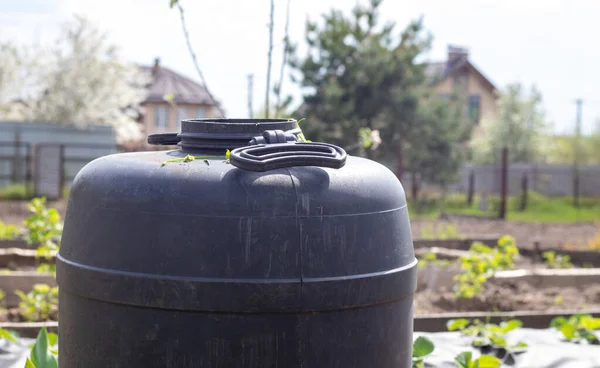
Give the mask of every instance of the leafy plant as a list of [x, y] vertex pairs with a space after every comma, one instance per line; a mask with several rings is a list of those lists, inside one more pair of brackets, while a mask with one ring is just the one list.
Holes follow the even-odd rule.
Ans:
[[30, 354], [26, 361], [25, 368], [58, 368], [58, 354], [57, 347], [58, 337], [56, 334], [47, 332], [46, 328], [42, 328], [39, 332]]
[[46, 208], [46, 198], [35, 198], [29, 203], [28, 208], [32, 215], [23, 222], [26, 228], [25, 239], [29, 244], [39, 244], [39, 248], [43, 248], [44, 251], [54, 251], [58, 250], [60, 238], [62, 232], [63, 226], [59, 212], [54, 208]]
[[[18, 336], [15, 332], [7, 330], [0, 328], [0, 339], [5, 339], [9, 340], [13, 342], [17, 342], [17, 338]], [[2, 304], [0, 308], [0, 310], [4, 310], [4, 303], [3, 303], [5, 296], [4, 292], [0, 289], [0, 302], [2, 302]]]
[[21, 231], [17, 226], [13, 225], [5, 224], [4, 222], [0, 221], [0, 240], [10, 240], [14, 239], [20, 235]]
[[424, 358], [430, 354], [434, 351], [435, 347], [432, 341], [426, 337], [420, 336], [413, 342], [412, 361], [413, 368], [424, 368]]
[[502, 364], [501, 360], [495, 357], [487, 355], [480, 355], [477, 359], [473, 359], [473, 355], [472, 352], [463, 352], [455, 357], [455, 362], [459, 368], [499, 368]]
[[510, 352], [518, 351], [529, 346], [524, 342], [520, 342], [515, 345], [508, 344], [505, 337], [505, 334], [522, 326], [522, 322], [515, 319], [503, 322], [499, 325], [490, 323], [484, 323], [479, 320], [471, 321], [467, 319], [457, 319], [447, 321], [447, 327], [449, 331], [460, 331], [465, 335], [474, 337], [472, 344], [473, 346], [482, 347], [490, 346], [496, 348], [502, 348]]
[[431, 264], [441, 267], [449, 267], [450, 265], [450, 260], [438, 259], [436, 253], [430, 252], [426, 254], [423, 257], [418, 260], [418, 267], [420, 268], [424, 268]]
[[600, 341], [597, 334], [592, 331], [600, 330], [600, 318], [595, 318], [588, 314], [577, 314], [568, 318], [560, 317], [556, 317], [551, 321], [550, 326], [555, 328], [561, 332], [566, 340], [577, 343], [587, 342], [588, 344], [600, 345]]
[[542, 255], [545, 260], [545, 264], [550, 268], [572, 268], [573, 266], [569, 255], [557, 255], [555, 251], [545, 251]]
[[21, 300], [19, 304], [19, 310], [22, 317], [28, 321], [42, 321], [50, 319], [51, 317], [55, 315], [58, 309], [58, 287], [51, 287], [46, 284], [35, 284], [32, 290], [26, 294], [18, 289], [15, 293]]
[[431, 224], [425, 227], [421, 231], [421, 238], [431, 240], [436, 240], [459, 239], [463, 237], [459, 232], [453, 225], [449, 224], [444, 226], [440, 226]]
[[472, 298], [481, 292], [484, 284], [487, 280], [495, 275], [496, 271], [501, 270], [514, 268], [514, 261], [519, 252], [515, 244], [514, 238], [507, 236], [503, 236], [498, 241], [498, 247], [491, 248], [482, 243], [478, 242], [473, 243], [469, 251], [469, 254], [459, 258], [461, 269], [460, 273], [454, 277], [455, 283], [454, 291], [457, 298], [466, 299]]

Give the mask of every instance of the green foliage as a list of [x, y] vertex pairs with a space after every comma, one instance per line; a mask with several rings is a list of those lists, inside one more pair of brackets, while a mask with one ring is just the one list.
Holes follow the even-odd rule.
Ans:
[[24, 184], [11, 184], [13, 185], [6, 186], [0, 189], [0, 199], [5, 200], [24, 200], [32, 197], [30, 195], [31, 191], [30, 188]]
[[54, 208], [46, 208], [46, 198], [35, 198], [29, 203], [28, 208], [32, 215], [23, 222], [27, 231], [25, 235], [25, 240], [30, 244], [37, 244], [41, 247], [56, 251], [59, 245], [57, 238], [61, 237], [63, 226], [59, 212]]
[[[17, 342], [18, 335], [15, 332], [7, 330], [0, 328], [0, 339], [6, 339], [13, 342]], [[4, 292], [0, 289], [0, 302], [4, 300], [5, 296]], [[0, 310], [4, 310], [4, 303], [2, 303], [2, 307], [0, 307]]]
[[491, 163], [499, 161], [499, 151], [504, 145], [508, 148], [511, 161], [516, 162], [526, 162], [543, 160], [546, 141], [546, 132], [548, 125], [541, 107], [542, 97], [538, 89], [533, 85], [527, 94], [520, 83], [513, 83], [506, 86], [505, 90], [500, 94], [498, 102], [498, 114], [496, 118], [482, 121], [482, 129], [485, 133], [475, 138], [473, 142], [473, 158], [475, 162]]
[[429, 265], [432, 265], [444, 268], [449, 267], [451, 263], [449, 260], [442, 259], [438, 259], [436, 253], [430, 252], [426, 254], [423, 257], [418, 260], [418, 267], [421, 268], [425, 268]]
[[[208, 159], [214, 159], [223, 158], [223, 156], [193, 156], [188, 154], [184, 157], [180, 158], [175, 158], [164, 161], [161, 163], [161, 167], [164, 167], [167, 163], [182, 162], [191, 162], [197, 160], [202, 160], [208, 165], [210, 165]], [[227, 150], [227, 153], [225, 157], [227, 161], [228, 159], [229, 161], [229, 150]]]
[[11, 240], [16, 238], [21, 234], [21, 230], [17, 227], [18, 226], [6, 224], [0, 220], [0, 240]]
[[438, 224], [431, 224], [424, 227], [421, 231], [421, 239], [435, 240], [458, 239], [462, 239], [462, 236], [458, 230], [452, 224], [448, 224], [441, 226]]
[[483, 286], [488, 279], [494, 276], [496, 271], [514, 268], [514, 260], [519, 253], [518, 248], [516, 247], [514, 238], [508, 236], [504, 236], [498, 240], [498, 247], [491, 248], [482, 243], [478, 242], [473, 243], [469, 251], [469, 254], [459, 258], [461, 269], [460, 273], [454, 277], [455, 283], [454, 289], [456, 297], [462, 299], [471, 299], [483, 290]]
[[56, 313], [58, 309], [58, 287], [51, 287], [46, 284], [35, 284], [32, 290], [26, 294], [18, 289], [15, 293], [21, 300], [19, 304], [19, 312], [24, 319], [28, 321], [43, 321], [51, 319]]
[[[507, 219], [511, 221], [517, 221], [543, 223], [568, 223], [588, 221], [600, 221], [600, 198], [582, 197], [578, 208], [574, 206], [572, 197], [549, 197], [529, 190], [528, 197], [528, 205], [525, 211], [519, 211], [520, 196], [509, 196], [507, 206]], [[444, 197], [439, 193], [429, 193], [417, 201], [408, 201], [411, 218], [428, 218], [435, 219], [442, 211], [448, 214], [459, 214], [486, 217], [498, 217], [499, 196], [494, 194], [487, 196], [490, 205], [487, 211], [482, 212], [478, 207], [481, 196], [476, 194], [472, 206], [467, 205], [465, 193], [450, 193]]]
[[579, 343], [587, 342], [589, 344], [600, 345], [600, 341], [597, 334], [592, 331], [600, 330], [600, 318], [595, 318], [588, 314], [577, 314], [568, 318], [560, 317], [556, 317], [551, 321], [550, 326], [555, 328], [561, 332], [566, 340]]
[[334, 10], [322, 15], [322, 22], [306, 21], [306, 38], [308, 49], [306, 57], [300, 58], [292, 52], [289, 63], [294, 71], [293, 80], [309, 91], [304, 97], [302, 112], [312, 122], [304, 130], [307, 135], [319, 140], [334, 143], [344, 147], [356, 146], [357, 138], [365, 134], [361, 129], [381, 130], [382, 145], [387, 153], [395, 154], [403, 141], [409, 141], [408, 133], [415, 124], [414, 118], [425, 81], [424, 64], [415, 61], [429, 46], [429, 37], [424, 33], [421, 20], [414, 21], [401, 32], [396, 31], [396, 25], [391, 22], [384, 24], [380, 21], [380, 0], [372, 0], [365, 4], [356, 6], [349, 15], [340, 10]]
[[15, 343], [18, 342], [18, 334], [15, 332], [0, 328], [0, 339], [5, 339]]
[[545, 154], [546, 162], [556, 164], [574, 164], [576, 157], [580, 164], [600, 164], [600, 120], [596, 120], [596, 130], [590, 135], [584, 135], [580, 137], [573, 135], [556, 135], [546, 137], [547, 147]]
[[430, 354], [434, 351], [435, 347], [432, 341], [426, 337], [420, 335], [413, 343], [412, 360], [413, 368], [425, 368], [424, 362], [424, 358]]
[[410, 134], [412, 138], [403, 142], [403, 148], [406, 153], [404, 162], [407, 170], [413, 173], [419, 173], [422, 180], [432, 183], [438, 183], [444, 187], [456, 178], [462, 163], [466, 160], [469, 153], [467, 143], [470, 139], [473, 125], [465, 116], [464, 111], [465, 101], [457, 96], [447, 100], [440, 97], [424, 96], [419, 103], [415, 118], [415, 123]]
[[455, 362], [459, 368], [496, 368], [501, 367], [502, 363], [498, 358], [492, 356], [486, 355], [480, 355], [477, 359], [473, 359], [472, 352], [463, 352], [455, 357]]
[[546, 265], [550, 268], [572, 268], [573, 264], [571, 263], [569, 255], [557, 255], [555, 251], [547, 251], [542, 253]]
[[472, 345], [478, 347], [487, 347], [502, 348], [510, 352], [521, 350], [529, 346], [524, 342], [520, 342], [515, 345], [508, 344], [505, 337], [506, 333], [516, 329], [522, 327], [522, 321], [514, 319], [500, 323], [500, 325], [488, 323], [484, 323], [478, 320], [471, 321], [467, 319], [457, 319], [447, 321], [447, 327], [449, 331], [460, 331], [465, 335], [473, 337]]
[[38, 334], [35, 343], [32, 347], [30, 355], [26, 362], [25, 368], [58, 368], [58, 357], [57, 359], [58, 352], [56, 348], [57, 342], [57, 335], [52, 333], [47, 332], [46, 328], [42, 328]]

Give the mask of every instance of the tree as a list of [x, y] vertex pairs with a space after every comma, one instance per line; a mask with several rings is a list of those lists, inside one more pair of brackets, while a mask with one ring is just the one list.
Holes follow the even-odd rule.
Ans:
[[[447, 185], [455, 179], [463, 162], [467, 158], [469, 150], [467, 144], [471, 137], [472, 123], [465, 116], [465, 111], [463, 101], [458, 95], [449, 100], [434, 96], [427, 96], [419, 104], [416, 115], [416, 122], [412, 132], [413, 139], [406, 143], [407, 161], [407, 168], [413, 175], [419, 174], [422, 179], [430, 183], [440, 184], [444, 192]], [[417, 195], [416, 191], [412, 193], [416, 200]], [[413, 187], [417, 184], [413, 182]]]
[[116, 47], [108, 42], [106, 35], [84, 18], [75, 16], [74, 21], [66, 23], [61, 35], [50, 53], [37, 56], [41, 60], [34, 69], [37, 81], [35, 91], [29, 96], [20, 97], [23, 102], [22, 120], [49, 122], [83, 128], [96, 124], [111, 125], [115, 129], [119, 143], [139, 140], [141, 136], [140, 126], [137, 122], [140, 111], [140, 104], [145, 98], [147, 93], [146, 86], [150, 81], [150, 76], [135, 65], [126, 65], [120, 62]]
[[482, 134], [474, 140], [473, 145], [474, 161], [484, 163], [494, 162], [499, 149], [506, 146], [509, 152], [511, 161], [518, 162], [527, 162], [543, 160], [544, 155], [548, 124], [541, 106], [542, 102], [542, 96], [535, 86], [531, 87], [528, 94], [519, 82], [508, 85], [498, 98], [498, 114], [496, 118], [482, 121]]
[[579, 164], [600, 164], [600, 120], [598, 120], [594, 131], [589, 135], [583, 135], [578, 138], [574, 135], [551, 135], [546, 138], [547, 143], [545, 146], [544, 161], [553, 164], [572, 164], [575, 162], [577, 141], [579, 140]]
[[[426, 90], [423, 68], [416, 60], [430, 43], [430, 37], [424, 33], [421, 20], [413, 21], [403, 32], [395, 32], [395, 23], [379, 24], [379, 10], [382, 0], [371, 0], [368, 6], [356, 6], [349, 17], [337, 9], [323, 15], [323, 25], [308, 20], [306, 27], [306, 41], [308, 45], [308, 55], [303, 58], [292, 56], [290, 65], [296, 72], [292, 79], [305, 88], [304, 103], [299, 110], [301, 116], [307, 119], [303, 128], [311, 139], [325, 140], [346, 147], [354, 147], [362, 129], [379, 130], [382, 144], [376, 155], [394, 157], [397, 163], [397, 175], [401, 178], [403, 170], [403, 153], [416, 138], [418, 121], [417, 114], [419, 102]], [[422, 123], [428, 124], [429, 120], [423, 118]]]
[[0, 119], [9, 120], [19, 120], [22, 116], [23, 104], [22, 102], [28, 92], [28, 87], [35, 84], [35, 74], [33, 72], [38, 60], [37, 54], [33, 54], [32, 51], [26, 48], [19, 48], [9, 43], [4, 43], [0, 45]]

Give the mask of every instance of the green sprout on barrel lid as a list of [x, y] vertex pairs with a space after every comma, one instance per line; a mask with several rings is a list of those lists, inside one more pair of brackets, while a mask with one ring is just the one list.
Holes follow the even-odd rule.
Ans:
[[[188, 154], [184, 157], [179, 158], [175, 158], [164, 161], [161, 163], [161, 167], [164, 167], [167, 163], [180, 162], [191, 162], [197, 160], [203, 160], [206, 165], [210, 167], [210, 162], [207, 160], [210, 159], [222, 158], [224, 156], [193, 156]], [[230, 150], [227, 150], [225, 155], [226, 163], [229, 163], [230, 154]]]

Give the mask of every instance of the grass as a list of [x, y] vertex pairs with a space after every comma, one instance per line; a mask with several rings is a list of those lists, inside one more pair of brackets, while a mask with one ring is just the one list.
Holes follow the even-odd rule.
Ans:
[[[24, 184], [14, 184], [6, 186], [0, 188], [0, 200], [30, 200], [34, 198], [33, 191], [33, 187], [30, 185], [28, 186]], [[63, 188], [62, 195], [64, 199], [68, 198], [70, 191], [70, 186], [64, 186]]]
[[[574, 206], [571, 197], [547, 197], [535, 192], [528, 192], [528, 198], [527, 207], [524, 211], [520, 211], [520, 196], [512, 196], [507, 199], [507, 220], [530, 222], [555, 223], [566, 223], [600, 221], [600, 198], [580, 198], [580, 204], [578, 208]], [[442, 212], [450, 214], [459, 214], [494, 218], [498, 216], [500, 200], [498, 195], [488, 195], [488, 207], [486, 211], [480, 211], [479, 204], [481, 199], [479, 195], [475, 196], [472, 205], [468, 207], [465, 194], [455, 193], [448, 194], [445, 201], [441, 199], [439, 194], [435, 193], [427, 196], [418, 203], [409, 202], [409, 210], [411, 218], [426, 219], [434, 219]]]
[[0, 200], [26, 200], [31, 198], [31, 193], [33, 192], [31, 186], [27, 186], [24, 184], [13, 184], [0, 188]]

